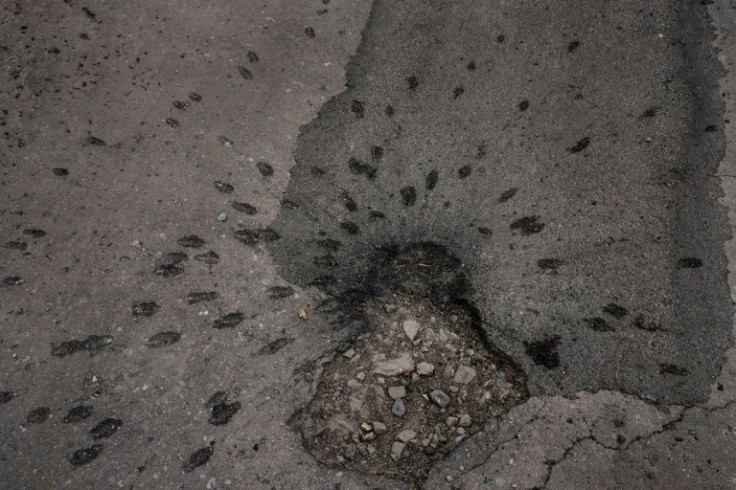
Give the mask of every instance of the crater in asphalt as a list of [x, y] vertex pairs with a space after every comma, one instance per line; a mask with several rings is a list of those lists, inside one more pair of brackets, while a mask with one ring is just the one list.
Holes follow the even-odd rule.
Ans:
[[[351, 335], [323, 370], [312, 401], [294, 422], [302, 433], [306, 448], [319, 460], [330, 465], [407, 480], [422, 481], [435, 463], [484, 426], [486, 422], [528, 398], [525, 374], [512, 360], [488, 341], [476, 308], [468, 301], [469, 283], [461, 263], [442, 246], [430, 242], [402, 246], [385, 246], [374, 252], [371, 258], [372, 268], [348, 289], [326, 301], [321, 309], [334, 312], [336, 324], [350, 325]], [[323, 287], [329, 288], [337, 285], [326, 280]]]
[[368, 297], [353, 314], [361, 313], [364, 327], [325, 367], [313, 399], [298, 421], [307, 448], [320, 462], [367, 473], [420, 481], [426, 477], [432, 466], [473, 434], [482, 429], [487, 422], [527, 398], [525, 374], [517, 367], [488, 347], [474, 323], [473, 310], [459, 304], [439, 309], [425, 298], [401, 294]]

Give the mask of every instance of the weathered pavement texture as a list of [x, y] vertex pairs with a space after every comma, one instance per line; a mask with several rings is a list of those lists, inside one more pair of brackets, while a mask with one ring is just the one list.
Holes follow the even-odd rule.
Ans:
[[[736, 352], [733, 346], [735, 179], [733, 115], [735, 1], [499, 2], [432, 0], [199, 1], [59, 2], [39, 1], [0, 4], [1, 113], [0, 190], [0, 481], [9, 488], [345, 489], [378, 488], [595, 488], [716, 489], [736, 487]], [[473, 311], [490, 346], [526, 373], [529, 396], [437, 463], [424, 481], [402, 481], [322, 465], [308, 453], [295, 420], [313, 396], [321, 365], [355, 336], [359, 300], [396, 291], [425, 296], [436, 305], [461, 302]], [[418, 246], [442, 250], [442, 258], [414, 276], [391, 261]]]

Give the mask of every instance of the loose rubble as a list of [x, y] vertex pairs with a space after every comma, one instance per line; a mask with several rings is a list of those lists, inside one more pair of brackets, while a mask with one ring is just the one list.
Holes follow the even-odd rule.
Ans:
[[301, 421], [301, 428], [308, 448], [320, 461], [334, 466], [421, 482], [435, 462], [482, 428], [488, 420], [503, 413], [526, 397], [524, 375], [518, 368], [491, 352], [472, 323], [472, 317], [461, 307], [449, 314], [425, 303], [392, 297], [390, 303], [376, 300], [366, 305], [364, 313], [372, 328], [358, 336], [350, 345], [344, 346], [324, 368], [314, 397]]

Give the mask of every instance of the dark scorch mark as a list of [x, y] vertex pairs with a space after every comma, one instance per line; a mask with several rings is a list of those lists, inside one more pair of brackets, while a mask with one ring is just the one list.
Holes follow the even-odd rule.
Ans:
[[137, 303], [132, 306], [132, 313], [134, 317], [149, 317], [160, 311], [161, 307], [154, 301], [149, 301], [145, 302], [141, 302]]
[[88, 418], [92, 415], [93, 411], [93, 407], [85, 405], [79, 405], [71, 408], [63, 420], [63, 423], [77, 423], [82, 421]]
[[33, 424], [38, 424], [43, 423], [47, 421], [50, 415], [50, 409], [47, 407], [39, 407], [30, 411], [26, 416], [26, 423]]
[[577, 153], [582, 151], [588, 147], [591, 141], [589, 137], [584, 137], [577, 142], [568, 150], [572, 153]]
[[292, 338], [282, 337], [271, 342], [259, 350], [259, 355], [271, 355], [276, 353], [294, 341], [296, 339]]
[[511, 223], [510, 229], [515, 230], [519, 230], [522, 235], [528, 235], [538, 233], [545, 227], [544, 223], [539, 222], [540, 216], [529, 216], [518, 219]]
[[94, 441], [103, 438], [107, 438], [114, 434], [123, 424], [122, 420], [114, 418], [106, 418], [89, 431]]
[[403, 204], [408, 207], [413, 206], [416, 202], [417, 195], [414, 187], [410, 186], [407, 186], [400, 189], [400, 192]]
[[233, 234], [236, 239], [245, 244], [250, 246], [254, 246], [262, 242], [271, 242], [280, 238], [277, 232], [269, 228], [253, 229], [247, 228], [243, 228], [234, 232]]
[[206, 292], [192, 292], [187, 295], [185, 299], [187, 303], [191, 305], [196, 304], [202, 302], [215, 300], [219, 297], [219, 293], [212, 291]]
[[267, 291], [268, 298], [273, 300], [277, 300], [286, 298], [294, 294], [294, 288], [287, 286], [272, 286]]
[[222, 315], [213, 322], [213, 327], [217, 329], [232, 328], [238, 325], [244, 321], [245, 315], [241, 312], [234, 312]]
[[602, 311], [612, 316], [617, 319], [623, 318], [628, 312], [626, 308], [615, 303], [610, 303], [602, 308]]
[[52, 346], [51, 355], [57, 357], [62, 358], [81, 351], [95, 353], [112, 346], [112, 337], [108, 335], [91, 335], [83, 340], [74, 340], [66, 341], [56, 346]]
[[156, 334], [150, 337], [146, 342], [146, 346], [150, 348], [159, 348], [167, 346], [177, 342], [181, 339], [181, 333], [173, 331], [165, 331]]
[[214, 441], [210, 445], [210, 446], [200, 449], [192, 454], [190, 456], [187, 462], [183, 464], [182, 468], [184, 472], [190, 472], [198, 467], [203, 465], [207, 463], [213, 455], [214, 451]]
[[196, 235], [185, 235], [177, 240], [177, 244], [183, 247], [188, 248], [200, 248], [206, 243], [203, 239]]
[[211, 250], [203, 254], [194, 255], [194, 259], [200, 262], [210, 265], [214, 265], [219, 263], [220, 259], [219, 255]]
[[566, 262], [562, 260], [558, 259], [550, 258], [543, 259], [539, 259], [537, 262], [538, 267], [546, 271], [557, 271], [558, 268], [566, 264]]
[[95, 444], [87, 448], [77, 449], [68, 459], [71, 464], [75, 466], [79, 466], [88, 464], [95, 460], [100, 454], [104, 447], [100, 444]]
[[616, 330], [607, 323], [605, 319], [598, 317], [593, 317], [591, 318], [585, 318], [584, 321], [589, 328], [595, 331], [600, 332], [612, 332]]
[[688, 257], [684, 258], [678, 259], [677, 266], [678, 269], [686, 269], [699, 268], [703, 266], [702, 260], [694, 257]]
[[230, 184], [219, 181], [214, 181], [214, 185], [217, 190], [222, 193], [229, 194], [233, 192], [234, 191], [234, 187]]
[[559, 337], [555, 336], [550, 338], [529, 343], [525, 342], [526, 352], [531, 358], [534, 364], [543, 366], [549, 369], [554, 369], [560, 365], [560, 358], [557, 350], [557, 346], [559, 342]]

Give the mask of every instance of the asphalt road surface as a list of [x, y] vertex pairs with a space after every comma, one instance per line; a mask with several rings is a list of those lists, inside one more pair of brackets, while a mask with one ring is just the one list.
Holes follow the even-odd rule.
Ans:
[[18, 489], [539, 489], [724, 489], [736, 487], [736, 351], [734, 343], [736, 168], [733, 125], [736, 4], [733, 0], [567, 1], [393, 0], [153, 1], [40, 1], [0, 3], [0, 487]]

